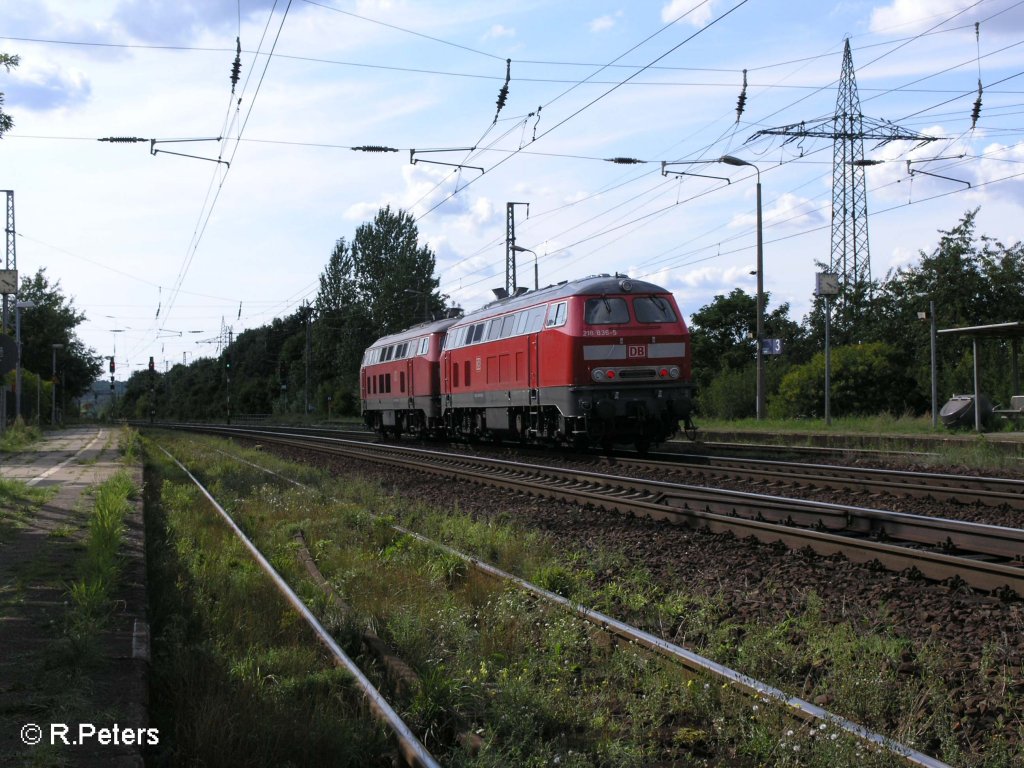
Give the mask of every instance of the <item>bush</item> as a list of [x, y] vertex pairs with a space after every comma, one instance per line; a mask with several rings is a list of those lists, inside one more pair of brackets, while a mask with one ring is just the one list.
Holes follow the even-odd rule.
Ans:
[[[919, 410], [921, 401], [914, 380], [907, 376], [904, 361], [900, 360], [898, 351], [889, 345], [881, 342], [833, 348], [831, 356], [831, 409], [834, 416], [868, 415], [882, 413], [902, 414]], [[818, 352], [810, 362], [795, 367], [783, 377], [771, 409], [774, 415], [782, 417], [824, 416], [824, 354]]]
[[755, 416], [756, 410], [756, 367], [752, 364], [740, 369], [728, 369], [721, 372], [705, 387], [701, 389], [698, 398], [698, 407], [701, 414], [711, 418], [736, 419]]

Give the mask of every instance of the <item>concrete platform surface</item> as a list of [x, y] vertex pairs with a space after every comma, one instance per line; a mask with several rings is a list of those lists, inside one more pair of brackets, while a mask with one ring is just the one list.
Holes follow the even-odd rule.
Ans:
[[[142, 766], [139, 731], [147, 743], [148, 627], [146, 623], [145, 545], [142, 506], [142, 468], [123, 464], [118, 447], [120, 429], [94, 426], [56, 430], [22, 452], [0, 455], [0, 479], [21, 482], [0, 484], [0, 766]], [[97, 628], [85, 636], [72, 625], [70, 586], [80, 580], [89, 515], [94, 505], [92, 489], [121, 469], [128, 469], [140, 491], [126, 522], [120, 576], [102, 620], [88, 626]]]

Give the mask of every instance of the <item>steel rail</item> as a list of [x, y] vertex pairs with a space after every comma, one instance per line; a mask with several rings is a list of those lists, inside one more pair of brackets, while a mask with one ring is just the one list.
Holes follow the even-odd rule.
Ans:
[[[1024, 596], [1024, 563], [1013, 565], [999, 560], [1019, 559], [1024, 549], [1024, 530], [843, 505], [609, 475], [398, 446], [366, 443], [228, 428], [206, 428], [202, 431], [272, 440], [293, 447], [370, 460], [449, 477], [457, 476], [474, 482], [653, 519], [744, 537], [752, 536], [764, 543], [781, 542], [795, 551], [808, 546], [823, 555], [842, 554], [855, 563], [878, 562], [893, 571], [915, 570], [925, 577], [939, 581], [956, 577], [973, 587], [989, 591], [1008, 589]], [[870, 536], [908, 542], [909, 546], [871, 540]], [[968, 550], [967, 557], [947, 553], [954, 549]], [[942, 551], [915, 548], [923, 546]]]
[[866, 490], [903, 496], [930, 497], [936, 500], [984, 504], [990, 506], [1006, 506], [1016, 509], [1024, 509], [1024, 481], [1015, 479], [979, 477], [951, 474], [788, 462], [773, 460], [710, 456], [693, 456], [682, 454], [660, 454], [644, 458], [634, 458], [629, 456], [603, 457], [599, 461], [610, 466], [623, 465], [649, 468], [655, 470], [687, 470], [746, 480], [780, 482], [790, 485], [805, 483], [816, 487], [860, 491]]
[[363, 692], [374, 715], [391, 730], [395, 737], [406, 763], [414, 768], [441, 768], [440, 764], [435, 760], [400, 717], [355, 663], [343, 650], [294, 591], [235, 522], [228, 512], [223, 508], [202, 484], [179, 460], [158, 444], [157, 446], [197, 487], [239, 539], [286, 599], [310, 626], [338, 665], [346, 669]]
[[[406, 527], [393, 523], [388, 523], [392, 529], [421, 543], [458, 558], [479, 572], [514, 585], [520, 589], [561, 607], [599, 628], [680, 664], [690, 671], [718, 678], [749, 696], [761, 697], [782, 706], [790, 714], [804, 721], [822, 721], [830, 723], [863, 741], [893, 753], [911, 765], [923, 768], [952, 768], [949, 765], [798, 697], [791, 696], [780, 689], [739, 672], [683, 647], [596, 610], [570, 600], [443, 543], [435, 541]], [[299, 487], [307, 487], [302, 483], [256, 463], [222, 452], [234, 459]], [[380, 519], [372, 513], [367, 513], [373, 518]]]

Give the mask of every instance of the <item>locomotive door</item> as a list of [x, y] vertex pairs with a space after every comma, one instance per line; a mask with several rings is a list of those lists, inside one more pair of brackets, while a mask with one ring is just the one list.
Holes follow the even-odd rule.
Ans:
[[527, 369], [528, 367], [528, 384], [530, 405], [537, 405], [539, 402], [539, 391], [540, 387], [539, 376], [539, 333], [535, 333], [528, 335], [529, 343]]
[[409, 409], [415, 409], [414, 398], [415, 393], [414, 382], [414, 368], [413, 363], [415, 358], [410, 358], [406, 360], [406, 396]]

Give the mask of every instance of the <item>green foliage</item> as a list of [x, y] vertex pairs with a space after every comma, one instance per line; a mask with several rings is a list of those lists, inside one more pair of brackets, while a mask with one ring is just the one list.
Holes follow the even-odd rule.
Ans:
[[[831, 397], [832, 411], [837, 415], [863, 415], [887, 412], [898, 414], [911, 409], [915, 402], [914, 382], [906, 376], [904, 362], [897, 350], [881, 341], [854, 346], [838, 347], [831, 352]], [[781, 381], [777, 397], [771, 403], [772, 414], [785, 417], [808, 416], [821, 416], [824, 412], [824, 353], [818, 353], [810, 362], [793, 368]]]
[[756, 367], [752, 362], [741, 368], [723, 370], [698, 392], [698, 410], [702, 415], [726, 419], [736, 419], [751, 416], [756, 412]]
[[313, 305], [298, 308], [293, 314], [239, 334], [217, 359], [201, 358], [163, 372], [136, 371], [128, 380], [125, 396], [118, 402], [118, 416], [147, 419], [152, 408], [159, 419], [222, 419], [227, 415], [229, 382], [232, 414], [302, 414], [308, 393], [311, 408], [326, 416], [329, 401], [331, 415], [354, 415], [359, 413], [358, 374], [363, 351], [376, 338], [416, 324], [444, 307], [444, 297], [437, 292], [438, 279], [434, 277], [435, 257], [431, 249], [418, 243], [418, 231], [412, 215], [386, 207], [378, 212], [373, 222], [361, 224], [352, 240], [338, 239], [320, 278], [320, 289]]
[[[889, 396], [875, 385], [872, 392], [833, 390], [835, 401], [847, 414], [872, 412], [863, 409], [875, 407], [879, 413], [924, 412], [930, 403], [930, 316], [923, 322], [920, 313], [928, 314], [933, 301], [937, 328], [1003, 323], [1024, 316], [1024, 244], [1008, 246], [974, 232], [977, 210], [967, 212], [952, 230], [940, 232], [939, 243], [931, 253], [921, 252], [918, 262], [889, 273], [884, 280], [843, 284], [841, 294], [831, 301], [831, 343], [834, 350], [881, 342], [889, 349], [886, 365], [877, 360], [847, 359], [849, 381], [866, 383], [862, 372], [851, 370], [864, 365], [896, 374]], [[700, 387], [702, 412], [711, 416], [746, 415], [749, 399], [738, 373], [754, 361], [753, 331], [756, 317], [755, 300], [736, 288], [728, 297], [720, 296], [693, 314], [692, 333], [695, 378]], [[821, 414], [823, 398], [823, 369], [820, 357], [824, 341], [825, 301], [818, 298], [799, 327], [789, 322], [782, 307], [766, 316], [765, 337], [784, 339], [783, 360], [768, 359], [768, 409], [779, 415]], [[937, 368], [940, 405], [949, 396], [974, 389], [970, 340], [965, 337], [939, 337]], [[1007, 339], [985, 339], [978, 346], [983, 389], [994, 402], [1008, 403], [1011, 392], [1011, 342]], [[787, 380], [785, 395], [778, 391], [783, 378], [770, 375], [777, 364], [802, 366]]]
[[[52, 376], [55, 362], [57, 376], [68, 398], [77, 397], [85, 393], [101, 372], [100, 358], [75, 335], [75, 328], [87, 319], [85, 314], [77, 311], [73, 300], [64, 296], [59, 280], [52, 284], [41, 267], [33, 276], [24, 276], [20, 281], [18, 301], [32, 301], [35, 307], [21, 311], [22, 360], [24, 368], [48, 379]], [[53, 344], [63, 345], [54, 354]], [[35, 391], [33, 386], [31, 396], [34, 403]], [[23, 411], [27, 409], [27, 402], [23, 402]]]
[[[1, 108], [4, 106], [4, 94], [0, 91], [0, 139], [6, 133], [13, 128], [13, 118]], [[20, 61], [19, 56], [5, 53], [0, 53], [0, 65], [8, 72], [19, 65]]]

